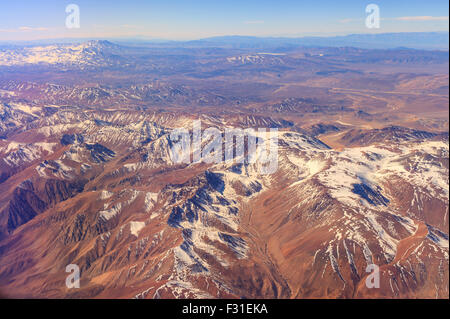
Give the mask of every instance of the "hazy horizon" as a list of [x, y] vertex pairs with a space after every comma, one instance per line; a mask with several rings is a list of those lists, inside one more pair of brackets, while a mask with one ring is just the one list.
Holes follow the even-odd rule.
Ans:
[[379, 33], [375, 34], [365, 33], [342, 35], [314, 36], [282, 37], [271, 37], [240, 35], [229, 35], [194, 39], [188, 40], [154, 39], [135, 37], [109, 38], [100, 37], [100, 38], [58, 38], [27, 40], [9, 41], [0, 41], [0, 45], [7, 46], [33, 46], [61, 44], [79, 44], [91, 41], [109, 41], [120, 45], [143, 46], [199, 48], [216, 47], [228, 47], [254, 49], [285, 47], [352, 47], [366, 49], [390, 49], [403, 48], [423, 50], [430, 50], [449, 51], [448, 31], [438, 31], [436, 32], [411, 32], [389, 33]]
[[370, 2], [349, 0], [336, 3], [332, 1], [323, 1], [319, 7], [309, 1], [293, 1], [289, 0], [279, 1], [275, 7], [268, 1], [248, 1], [241, 3], [233, 0], [222, 3], [212, 3], [208, 1], [196, 1], [192, 3], [185, 3], [181, 1], [147, 1], [131, 0], [126, 3], [113, 3], [102, 1], [91, 2], [83, 0], [74, 2], [80, 10], [80, 28], [67, 28], [65, 22], [67, 17], [66, 6], [73, 2], [46, 0], [37, 2], [26, 0], [19, 3], [1, 3], [0, 8], [0, 41], [22, 41], [64, 38], [134, 38], [180, 40], [190, 40], [229, 35], [240, 35], [269, 37], [331, 36], [366, 33], [371, 34], [409, 32], [431, 32], [448, 31], [448, 2], [444, 1], [398, 1], [394, 3], [387, 1], [377, 1], [380, 11], [380, 28], [366, 28], [365, 21], [367, 16], [366, 7]]
[[260, 35], [238, 34], [228, 34], [203, 37], [196, 37], [185, 39], [175, 39], [154, 37], [134, 36], [112, 37], [62, 37], [36, 38], [27, 40], [23, 39], [17, 40], [0, 40], [1, 43], [28, 42], [53, 41], [54, 40], [79, 41], [102, 40], [115, 41], [113, 40], [122, 41], [134, 41], [153, 42], [151, 41], [160, 42], [179, 42], [198, 41], [219, 38], [243, 38], [266, 39], [291, 39], [314, 38], [327, 38], [340, 37], [355, 36], [388, 35], [401, 34], [428, 33], [430, 34], [435, 33], [448, 34], [450, 31], [414, 31], [392, 32], [387, 32], [373, 33], [369, 32], [365, 33], [327, 33], [313, 34], [315, 33], [300, 35]]

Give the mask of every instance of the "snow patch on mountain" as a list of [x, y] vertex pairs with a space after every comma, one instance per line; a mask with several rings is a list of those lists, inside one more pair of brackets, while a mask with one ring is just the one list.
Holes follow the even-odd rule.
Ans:
[[137, 237], [138, 237], [139, 233], [145, 226], [145, 222], [141, 222], [134, 221], [130, 222], [130, 230], [131, 234]]

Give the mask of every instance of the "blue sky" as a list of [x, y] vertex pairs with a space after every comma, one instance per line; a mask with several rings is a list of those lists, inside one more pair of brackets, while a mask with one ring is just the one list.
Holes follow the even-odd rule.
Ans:
[[[341, 1], [321, 0], [312, 1], [274, 0], [221, 0], [183, 0], [129, 0], [125, 1], [109, 0], [74, 0], [70, 1], [58, 0], [0, 0], [0, 40], [31, 40], [35, 39], [73, 37], [100, 38], [131, 37], [177, 39], [195, 39], [212, 36], [230, 35], [280, 36], [331, 35], [355, 33], [371, 33], [431, 31], [448, 31], [448, 15], [449, 5], [447, 0], [413, 0], [377, 1], [345, 0]], [[381, 25], [380, 29], [366, 29], [364, 21], [366, 16], [365, 9], [368, 3], [376, 4], [380, 7]], [[65, 8], [70, 3], [78, 4], [80, 11], [80, 20], [81, 24], [79, 29], [66, 29], [65, 24], [66, 15]]]

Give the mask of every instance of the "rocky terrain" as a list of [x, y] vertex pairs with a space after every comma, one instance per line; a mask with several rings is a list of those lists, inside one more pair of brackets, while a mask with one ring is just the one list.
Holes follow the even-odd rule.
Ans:
[[[183, 64], [195, 63], [182, 75], [166, 75], [162, 80], [141, 78], [118, 86], [116, 77], [126, 72], [142, 74], [126, 64], [130, 50], [108, 42], [90, 42], [74, 47], [31, 48], [0, 54], [1, 66], [9, 70], [0, 77], [0, 293], [1, 297], [88, 298], [449, 298], [449, 230], [449, 152], [448, 129], [448, 96], [440, 89], [448, 83], [448, 75], [429, 71], [418, 92], [413, 73], [369, 74], [357, 69], [349, 74], [331, 71], [328, 66], [343, 58], [336, 48], [323, 49], [330, 57], [316, 56], [316, 51], [276, 54], [224, 52], [205, 61], [204, 52], [185, 58]], [[245, 160], [215, 163], [176, 163], [171, 156], [171, 132], [179, 128], [191, 129], [195, 120], [200, 120], [203, 128], [277, 128], [277, 170], [269, 175], [261, 173], [262, 163]], [[65, 284], [67, 264], [77, 264], [81, 270], [80, 289], [68, 289]], [[367, 266], [373, 264], [380, 268], [380, 288], [366, 287]], [[31, 68], [25, 81], [18, 76], [28, 65], [46, 68], [51, 77], [43, 82]], [[59, 79], [62, 75], [53, 68], [74, 67], [79, 83]], [[387, 63], [424, 64], [423, 59], [405, 59], [405, 49]], [[376, 49], [369, 56], [347, 48], [348, 59], [374, 59]], [[428, 66], [441, 55], [433, 51], [425, 60]], [[199, 79], [199, 61], [208, 79]], [[369, 87], [361, 88], [352, 84], [365, 80]], [[132, 49], [142, 58], [144, 49]], [[110, 70], [110, 78], [104, 75], [106, 64]], [[236, 77], [238, 67], [243, 77]], [[94, 72], [92, 79], [84, 72]], [[349, 68], [341, 63], [337, 69]], [[87, 71], [92, 67], [103, 71]]]

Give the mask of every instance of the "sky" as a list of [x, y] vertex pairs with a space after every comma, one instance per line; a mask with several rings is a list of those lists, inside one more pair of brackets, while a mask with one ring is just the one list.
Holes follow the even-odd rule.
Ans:
[[[367, 1], [355, 0], [317, 0], [313, 1], [289, 0], [156, 0], [99, 0], [95, 1], [91, 0], [0, 0], [0, 41], [14, 41], [59, 38], [131, 38], [184, 40], [229, 35], [270, 36], [296, 37], [305, 36], [326, 36], [359, 33], [420, 32], [427, 31], [449, 31], [448, 11], [450, 3], [446, 0], [371, 0]], [[378, 5], [380, 12], [380, 28], [367, 28], [365, 24], [367, 14], [365, 10], [367, 5], [372, 3]], [[66, 6], [70, 4], [76, 4], [80, 11], [80, 28], [66, 28]]]

